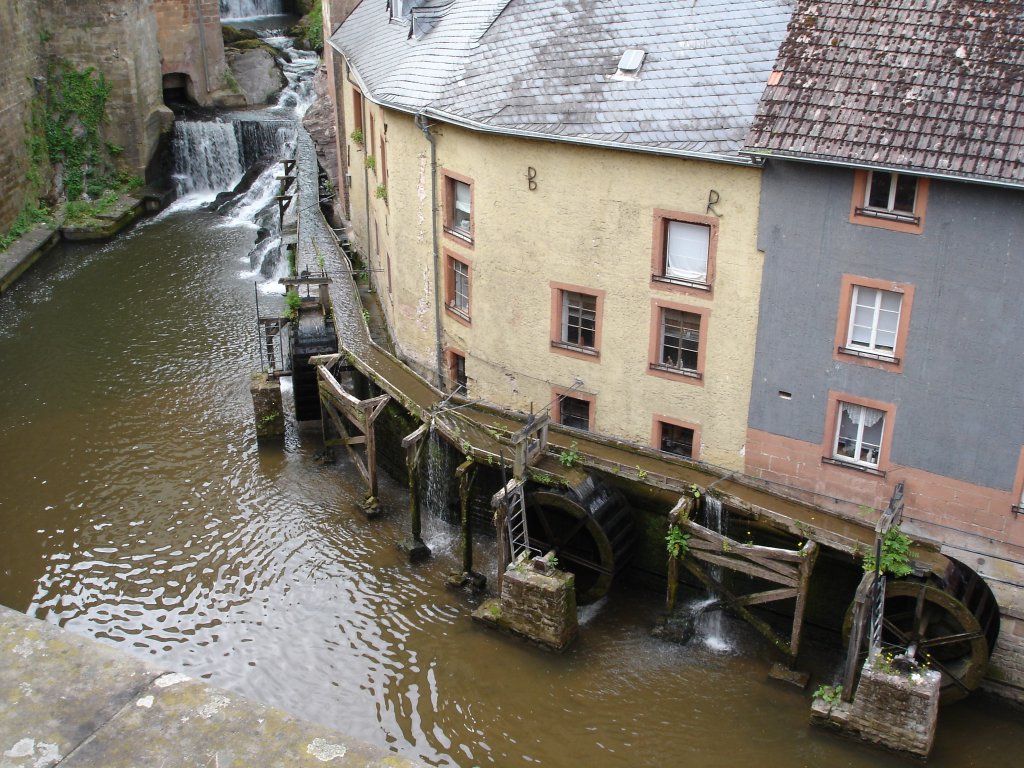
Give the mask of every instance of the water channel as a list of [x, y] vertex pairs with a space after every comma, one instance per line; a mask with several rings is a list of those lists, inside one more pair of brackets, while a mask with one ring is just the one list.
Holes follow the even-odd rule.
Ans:
[[[78, 632], [433, 765], [662, 766], [903, 766], [910, 762], [808, 726], [809, 693], [766, 679], [772, 656], [765, 643], [726, 618], [721, 638], [680, 647], [648, 636], [661, 604], [660, 595], [621, 587], [586, 613], [580, 639], [560, 657], [472, 625], [473, 598], [444, 588], [445, 574], [458, 569], [457, 535], [440, 521], [428, 520], [427, 539], [436, 556], [424, 565], [410, 565], [395, 544], [406, 535], [404, 486], [383, 480], [384, 518], [368, 521], [355, 505], [363, 489], [348, 462], [320, 463], [320, 431], [290, 427], [283, 446], [257, 446], [247, 385], [254, 362], [254, 283], [270, 283], [249, 261], [257, 230], [246, 220], [220, 216], [188, 203], [142, 223], [107, 245], [62, 245], [0, 300], [0, 603]], [[1018, 714], [982, 696], [943, 711], [931, 766], [1015, 766], [1024, 729]], [[825, 651], [836, 639], [808, 640], [805, 660], [820, 682], [829, 681], [838, 659]], [[493, 576], [493, 558], [481, 565]]]

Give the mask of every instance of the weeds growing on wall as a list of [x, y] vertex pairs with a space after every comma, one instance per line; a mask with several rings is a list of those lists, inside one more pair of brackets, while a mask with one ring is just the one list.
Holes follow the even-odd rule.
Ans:
[[107, 142], [103, 138], [102, 126], [108, 122], [107, 103], [112, 87], [103, 75], [90, 67], [79, 71], [63, 60], [50, 63], [47, 76], [45, 120], [45, 136], [48, 155], [51, 163], [61, 166], [63, 195], [67, 200], [78, 200], [84, 196], [98, 198], [112, 186], [113, 167], [112, 156], [120, 153], [121, 148]]

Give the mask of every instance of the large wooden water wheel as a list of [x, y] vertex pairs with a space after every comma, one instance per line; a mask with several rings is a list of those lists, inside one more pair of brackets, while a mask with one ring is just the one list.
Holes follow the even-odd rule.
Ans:
[[932, 575], [926, 579], [888, 580], [886, 587], [882, 639], [883, 645], [900, 647], [919, 662], [938, 670], [942, 675], [941, 703], [945, 704], [959, 700], [978, 687], [983, 677], [999, 631], [999, 609], [991, 590], [979, 575], [963, 564], [951, 559], [944, 576]]
[[634, 536], [632, 516], [623, 495], [588, 475], [585, 480], [570, 488], [557, 490], [549, 488], [534, 491], [527, 496], [527, 516], [530, 545], [536, 552], [554, 551], [561, 567], [575, 574], [577, 604], [583, 605], [594, 602], [606, 594], [615, 575], [625, 567], [632, 553]]

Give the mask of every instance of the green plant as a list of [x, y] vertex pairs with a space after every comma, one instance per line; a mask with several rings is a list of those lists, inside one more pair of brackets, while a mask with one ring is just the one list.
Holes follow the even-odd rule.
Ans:
[[699, 500], [702, 494], [699, 486], [695, 483], [691, 483], [688, 489], [689, 493], [695, 500]]
[[364, 135], [362, 129], [356, 128], [350, 135], [350, 139], [356, 144], [360, 146], [364, 145]]
[[573, 441], [568, 449], [563, 449], [559, 456], [559, 460], [560, 464], [568, 468], [572, 468], [578, 464], [580, 460], [580, 454], [577, 449], [578, 445], [576, 441]]
[[552, 555], [548, 560], [548, 566], [552, 569], [557, 569], [559, 565], [559, 561], [556, 556]]
[[291, 321], [297, 319], [299, 309], [302, 303], [302, 299], [297, 292], [293, 290], [288, 290], [285, 295], [285, 301], [287, 309], [287, 316]]
[[[897, 577], [909, 576], [913, 571], [910, 562], [910, 550], [911, 540], [900, 530], [899, 526], [892, 526], [883, 537], [879, 570], [884, 573]], [[863, 567], [866, 572], [875, 570], [875, 552], [869, 552], [864, 556]]]
[[242, 89], [233, 71], [229, 68], [225, 68], [224, 73], [224, 79], [227, 86], [232, 93], [238, 94], [242, 94]]
[[383, 200], [386, 204], [388, 201], [388, 191], [386, 185], [382, 184], [377, 186], [374, 194], [376, 198]]
[[366, 168], [372, 171], [376, 169], [376, 163], [375, 156], [371, 155], [367, 155], [364, 159], [364, 164]]
[[303, 37], [308, 47], [312, 50], [321, 50], [324, 44], [323, 37], [323, 24], [321, 0], [316, 0], [308, 14], [302, 22]]
[[322, 272], [326, 270], [326, 261], [324, 256], [317, 245], [314, 242], [314, 249], [317, 263]]
[[368, 309], [363, 309], [362, 314], [364, 322], [368, 325], [371, 319], [371, 314]]
[[685, 557], [688, 552], [690, 547], [689, 543], [691, 538], [691, 534], [685, 532], [676, 525], [672, 525], [669, 529], [666, 539], [666, 548], [669, 554], [672, 558], [679, 559]]
[[841, 696], [843, 689], [843, 685], [821, 685], [813, 693], [814, 698], [823, 700], [827, 705], [832, 706], [836, 705], [841, 700]]
[[49, 210], [33, 201], [25, 206], [18, 215], [6, 234], [0, 236], [0, 252], [6, 250], [14, 241], [40, 223], [47, 223], [52, 221]]
[[638, 475], [639, 480], [645, 480], [648, 475], [648, 470], [643, 469], [637, 464], [636, 468]]

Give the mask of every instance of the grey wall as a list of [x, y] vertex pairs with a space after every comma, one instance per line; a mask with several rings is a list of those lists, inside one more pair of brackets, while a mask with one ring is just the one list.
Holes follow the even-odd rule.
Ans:
[[[895, 463], [998, 489], [1010, 490], [1024, 436], [1024, 214], [1024, 193], [975, 185], [932, 180], [922, 235], [905, 234], [848, 223], [854, 171], [800, 163], [771, 161], [764, 168], [758, 245], [765, 253], [755, 366], [749, 418], [751, 428], [818, 444], [824, 439], [827, 393], [830, 389], [896, 404], [891, 459]], [[843, 273], [913, 284], [915, 289], [902, 374], [832, 359]], [[792, 401], [779, 398], [779, 389], [792, 392]]]

